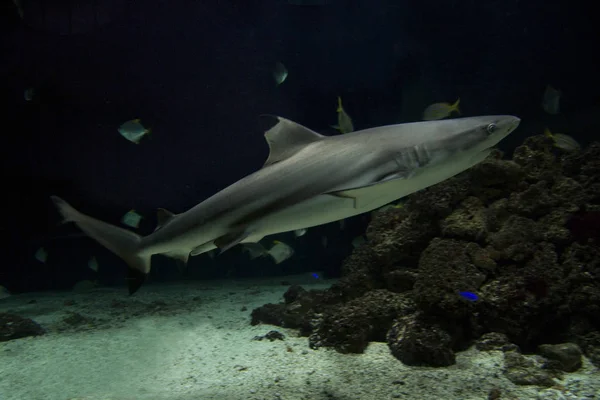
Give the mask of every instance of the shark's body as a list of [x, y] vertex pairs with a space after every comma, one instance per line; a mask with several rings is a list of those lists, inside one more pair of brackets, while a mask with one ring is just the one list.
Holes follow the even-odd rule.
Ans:
[[197, 255], [218, 247], [223, 251], [239, 243], [257, 242], [266, 235], [312, 227], [367, 212], [453, 176], [482, 161], [493, 146], [517, 127], [520, 120], [512, 116], [485, 116], [384, 126], [331, 137], [325, 137], [291, 121], [281, 118], [264, 134], [270, 147], [270, 154], [263, 168], [238, 181], [187, 211], [176, 215], [164, 210], [159, 210], [159, 225], [155, 232], [145, 237], [82, 214], [58, 197], [51, 197], [66, 220], [74, 222], [86, 233], [125, 260], [130, 266], [130, 292], [137, 290], [150, 269], [150, 257], [155, 254], [164, 254], [186, 261], [190, 255]]

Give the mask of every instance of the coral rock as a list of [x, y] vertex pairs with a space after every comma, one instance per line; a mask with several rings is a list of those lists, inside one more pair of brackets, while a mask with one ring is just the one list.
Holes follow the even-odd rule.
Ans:
[[45, 331], [41, 326], [31, 319], [21, 317], [17, 315], [6, 313], [0, 313], [0, 342], [31, 336], [44, 335]]
[[575, 343], [564, 343], [562, 344], [545, 344], [539, 346], [539, 353], [543, 356], [550, 360], [556, 361], [556, 366], [563, 371], [568, 372], [573, 372], [582, 367], [582, 353], [580, 348]]
[[525, 356], [515, 351], [510, 351], [505, 353], [504, 354], [504, 361], [505, 365], [504, 370], [505, 376], [514, 383], [518, 385], [528, 385], [551, 386], [555, 383], [552, 376], [549, 371], [543, 369], [544, 364], [542, 360], [529, 356]]
[[388, 345], [393, 355], [405, 364], [416, 366], [421, 365], [439, 367], [447, 366], [455, 364], [455, 355], [452, 349], [452, 339], [449, 333], [448, 333], [433, 321], [416, 315], [412, 315], [400, 319], [394, 323], [387, 336]]
[[390, 292], [386, 290], [376, 290], [366, 294], [362, 297], [352, 300], [345, 304], [334, 307], [323, 314], [314, 332], [310, 335], [309, 342], [311, 347], [316, 348], [324, 346], [333, 347], [341, 353], [362, 353], [370, 341], [383, 341], [395, 318], [414, 312], [415, 306], [408, 294], [399, 294]]

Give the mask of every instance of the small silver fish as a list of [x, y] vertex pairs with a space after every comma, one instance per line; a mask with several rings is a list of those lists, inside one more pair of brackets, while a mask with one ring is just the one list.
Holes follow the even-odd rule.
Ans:
[[79, 293], [86, 292], [90, 291], [99, 286], [98, 281], [84, 280], [78, 282], [73, 286], [72, 291], [75, 292]]
[[136, 144], [139, 144], [140, 140], [146, 135], [151, 133], [151, 129], [147, 129], [141, 124], [140, 119], [133, 119], [122, 124], [118, 129], [119, 133], [128, 140]]
[[553, 115], [559, 113], [560, 103], [561, 91], [556, 89], [549, 85], [547, 85], [543, 95], [542, 102], [542, 107], [544, 110], [546, 112]]
[[36, 260], [40, 261], [42, 263], [46, 263], [46, 262], [48, 255], [47, 251], [42, 247], [36, 251], [36, 252], [34, 256]]
[[267, 253], [271, 256], [275, 263], [278, 264], [290, 258], [294, 253], [293, 248], [282, 242], [275, 240], [274, 242], [274, 246], [269, 249]]
[[29, 88], [24, 91], [24, 98], [26, 101], [30, 101], [33, 99], [35, 92], [33, 88]]
[[304, 235], [305, 233], [306, 235], [307, 229], [297, 229], [299, 230], [295, 230], [294, 233], [295, 237], [300, 237]]
[[275, 65], [273, 72], [273, 77], [275, 81], [277, 86], [281, 84], [287, 79], [288, 75], [288, 71], [282, 62], [277, 62]]
[[244, 243], [242, 244], [243, 248], [243, 251], [248, 253], [250, 257], [250, 259], [254, 259], [260, 257], [261, 257], [267, 254], [267, 250], [259, 243]]
[[351, 241], [353, 248], [357, 248], [361, 246], [366, 243], [366, 240], [364, 236], [362, 235], [360, 236], [358, 236]]
[[13, 0], [14, 5], [17, 7], [17, 10], [20, 17], [22, 20], [24, 17], [24, 12], [22, 4], [22, 0]]
[[11, 294], [5, 287], [1, 286], [0, 287], [0, 300], [6, 298], [10, 297], [11, 295]]
[[98, 270], [98, 264], [97, 259], [93, 256], [89, 259], [88, 263], [88, 267], [95, 272], [99, 271]]
[[137, 229], [142, 218], [142, 216], [137, 213], [133, 209], [129, 211], [122, 217], [121, 222], [124, 224]]

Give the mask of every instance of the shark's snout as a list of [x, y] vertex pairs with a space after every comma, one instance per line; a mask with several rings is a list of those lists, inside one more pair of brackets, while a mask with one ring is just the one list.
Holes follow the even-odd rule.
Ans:
[[513, 116], [511, 119], [511, 121], [509, 123], [510, 127], [509, 128], [509, 133], [513, 131], [519, 126], [521, 119]]
[[501, 129], [499, 130], [497, 135], [494, 135], [493, 145], [495, 145], [511, 133], [519, 126], [521, 119], [515, 116], [506, 116], [503, 120], [499, 121], [499, 126]]

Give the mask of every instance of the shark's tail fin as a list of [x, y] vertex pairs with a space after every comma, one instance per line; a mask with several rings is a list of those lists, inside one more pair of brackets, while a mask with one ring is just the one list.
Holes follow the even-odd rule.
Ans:
[[52, 195], [51, 198], [64, 220], [64, 222], [74, 222], [81, 230], [111, 251], [123, 259], [129, 266], [128, 280], [129, 292], [132, 295], [141, 286], [150, 270], [150, 255], [143, 256], [139, 255], [139, 249], [141, 240], [141, 236], [135, 233], [93, 218], [79, 212], [65, 201], [60, 198]]

